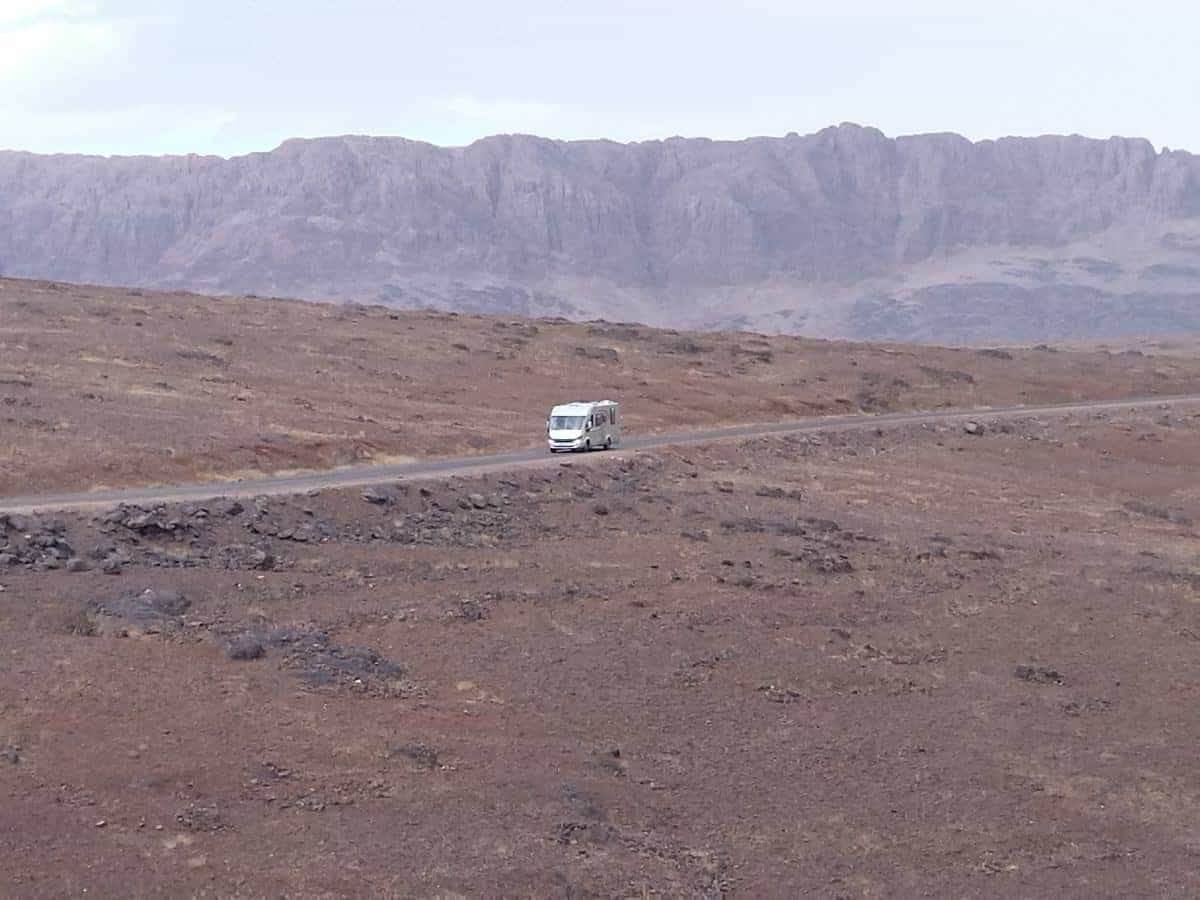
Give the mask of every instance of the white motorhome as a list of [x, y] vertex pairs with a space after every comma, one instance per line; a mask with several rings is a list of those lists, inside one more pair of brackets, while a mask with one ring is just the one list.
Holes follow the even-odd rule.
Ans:
[[618, 403], [609, 400], [597, 401], [577, 401], [552, 407], [546, 428], [548, 446], [552, 453], [560, 451], [588, 451], [596, 449], [608, 449], [620, 446]]

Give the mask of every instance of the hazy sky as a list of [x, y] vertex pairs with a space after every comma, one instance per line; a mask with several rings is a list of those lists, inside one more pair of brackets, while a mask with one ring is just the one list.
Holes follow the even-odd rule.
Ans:
[[676, 0], [497, 0], [409, 2], [269, 0], [0, 0], [0, 147], [48, 152], [237, 154], [272, 148], [287, 137], [353, 133], [400, 135], [441, 144], [464, 144], [489, 133], [522, 132], [561, 138], [606, 137], [624, 141], [681, 135], [723, 138], [810, 132], [845, 120], [874, 125], [891, 134], [954, 130], [975, 139], [1012, 134], [1069, 133], [1144, 136], [1160, 146], [1200, 151], [1200, 3], [1015, 0], [1003, 2], [824, 2]]

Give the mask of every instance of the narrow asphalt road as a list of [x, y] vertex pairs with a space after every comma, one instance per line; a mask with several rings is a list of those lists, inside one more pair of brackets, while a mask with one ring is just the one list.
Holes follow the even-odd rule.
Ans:
[[[22, 497], [0, 498], [0, 513], [23, 514], [70, 509], [78, 510], [110, 508], [122, 503], [143, 505], [159, 503], [209, 500], [219, 497], [242, 497], [273, 494], [296, 494], [318, 489], [362, 486], [405, 480], [430, 480], [453, 475], [474, 475], [560, 462], [564, 457], [550, 454], [543, 445], [533, 449], [494, 454], [424, 460], [405, 464], [352, 467], [304, 474], [235, 481], [146, 487]], [[670, 446], [806, 432], [841, 432], [891, 426], [961, 421], [1011, 419], [1029, 416], [1064, 416], [1072, 414], [1170, 406], [1200, 405], [1199, 395], [1155, 396], [1117, 401], [1095, 401], [1036, 406], [962, 408], [806, 419], [627, 437], [613, 454]], [[591, 457], [602, 457], [610, 454], [594, 453]]]

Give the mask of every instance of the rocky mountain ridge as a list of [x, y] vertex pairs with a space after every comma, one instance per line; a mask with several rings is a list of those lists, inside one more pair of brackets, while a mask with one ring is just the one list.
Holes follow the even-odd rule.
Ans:
[[874, 129], [845, 124], [813, 134], [728, 142], [680, 138], [631, 144], [500, 135], [454, 149], [396, 138], [346, 137], [287, 141], [274, 151], [239, 157], [92, 157], [0, 152], [0, 275], [60, 280], [520, 314], [639, 320], [653, 324], [936, 341], [1021, 340], [1200, 330], [1200, 157], [1181, 151], [1158, 151], [1146, 140], [1047, 136], [975, 142], [948, 133], [889, 138]]

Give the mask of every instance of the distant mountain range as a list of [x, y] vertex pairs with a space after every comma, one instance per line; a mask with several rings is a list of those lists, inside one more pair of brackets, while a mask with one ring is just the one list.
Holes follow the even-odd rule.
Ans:
[[0, 152], [0, 275], [74, 281], [516, 314], [635, 320], [661, 325], [944, 342], [1027, 341], [1200, 330], [1200, 156], [1156, 149], [1143, 139], [1053, 136], [973, 142], [949, 133], [890, 138], [874, 129], [845, 124], [811, 135], [724, 142], [685, 138], [629, 144], [501, 135], [452, 149], [396, 138], [351, 136], [286, 142], [274, 151], [239, 157], [96, 157]]

